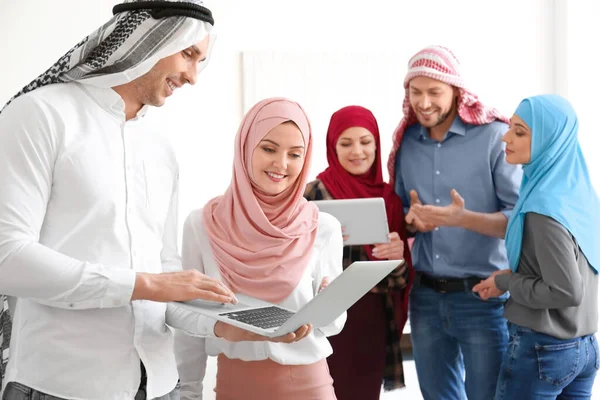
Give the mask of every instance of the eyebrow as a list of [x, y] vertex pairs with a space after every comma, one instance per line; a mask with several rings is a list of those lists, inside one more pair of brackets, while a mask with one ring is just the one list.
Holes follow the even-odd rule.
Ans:
[[514, 122], [514, 125], [522, 128], [526, 130], [528, 129], [527, 127], [522, 124], [518, 122]]
[[[372, 134], [368, 134], [361, 136], [359, 139], [369, 138], [371, 135]], [[347, 137], [344, 137], [340, 138], [340, 140], [352, 140], [352, 139]]]
[[424, 91], [432, 92], [437, 91], [441, 91], [443, 88], [440, 86], [435, 86], [430, 88], [424, 89], [418, 88], [413, 86], [409, 86], [409, 89], [412, 90], [421, 92]]
[[[198, 56], [202, 56], [202, 52], [196, 45], [192, 45], [191, 48]], [[202, 62], [206, 60], [206, 57], [204, 57], [204, 58], [199, 61]]]
[[[281, 146], [277, 143], [269, 139], [264, 139], [260, 142], [268, 142], [272, 144], [277, 147], [279, 147]], [[293, 146], [289, 148], [291, 149], [304, 149], [304, 146], [302, 145], [300, 146]]]

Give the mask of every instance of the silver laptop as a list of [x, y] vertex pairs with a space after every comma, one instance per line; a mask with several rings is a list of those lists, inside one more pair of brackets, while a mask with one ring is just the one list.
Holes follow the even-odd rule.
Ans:
[[330, 324], [392, 271], [403, 264], [405, 260], [391, 260], [387, 261], [361, 261], [353, 263], [310, 301], [297, 311], [291, 310], [248, 296], [235, 294], [239, 301], [237, 305], [214, 303], [201, 300], [196, 300], [176, 303], [180, 306], [190, 310], [215, 319], [267, 337], [278, 337], [294, 331], [306, 324], [312, 324], [313, 329], [324, 327]]
[[322, 200], [313, 202], [318, 206], [320, 211], [330, 214], [336, 218], [345, 229], [345, 234], [349, 238], [343, 243], [346, 245], [369, 245], [390, 242], [388, 237], [389, 231], [385, 203], [383, 198], [363, 198], [359, 199]]

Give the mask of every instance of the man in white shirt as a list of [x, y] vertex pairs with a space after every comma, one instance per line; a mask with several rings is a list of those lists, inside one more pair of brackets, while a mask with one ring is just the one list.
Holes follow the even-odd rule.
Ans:
[[[13, 314], [12, 339], [7, 328], [7, 311], [0, 305], [4, 344], [11, 338], [10, 353], [3, 386], [5, 400], [44, 398], [99, 400], [114, 399], [178, 399], [178, 376], [166, 302], [200, 298], [222, 302], [237, 302], [232, 292], [220, 283], [194, 270], [182, 271], [177, 246], [178, 166], [169, 144], [143, 120], [149, 106], [161, 107], [174, 90], [186, 84], [194, 84], [210, 52], [212, 16], [199, 0], [176, 2], [143, 2], [131, 1], [115, 6], [112, 19], [73, 48], [52, 67], [18, 93], [0, 113], [0, 293], [17, 299]], [[4, 360], [9, 350], [3, 345]]]

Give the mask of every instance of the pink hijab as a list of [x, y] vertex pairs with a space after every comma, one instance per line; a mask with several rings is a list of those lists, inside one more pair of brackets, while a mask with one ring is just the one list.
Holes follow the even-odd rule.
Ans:
[[[208, 202], [203, 211], [204, 226], [208, 234], [214, 256], [224, 282], [235, 292], [242, 293], [268, 301], [278, 303], [287, 298], [297, 286], [310, 259], [318, 225], [318, 209], [314, 204], [306, 201], [303, 195], [308, 176], [312, 154], [312, 136], [309, 120], [300, 105], [284, 98], [271, 98], [259, 102], [246, 115], [236, 136], [233, 175], [231, 183], [224, 195], [215, 198]], [[263, 194], [252, 180], [252, 154], [260, 142], [273, 128], [287, 121], [293, 121], [301, 131], [306, 149], [304, 166], [295, 183], [283, 192], [274, 196]]]

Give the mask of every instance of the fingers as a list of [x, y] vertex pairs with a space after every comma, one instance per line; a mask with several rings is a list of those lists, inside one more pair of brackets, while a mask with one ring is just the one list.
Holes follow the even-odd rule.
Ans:
[[309, 325], [304, 325], [299, 328], [294, 332], [289, 333], [286, 335], [269, 339], [269, 341], [279, 343], [290, 343], [295, 342], [301, 340], [307, 336], [312, 332], [312, 324], [307, 324]]
[[341, 227], [341, 228], [343, 236], [342, 235], [343, 239], [344, 242], [348, 240], [349, 236], [350, 235], [345, 235], [346, 230], [344, 226]]
[[494, 281], [493, 283], [493, 278], [488, 278], [486, 279], [481, 281], [472, 288], [472, 291], [477, 292], [483, 298], [482, 294], [489, 291], [489, 290], [495, 286]]
[[296, 336], [295, 341], [299, 341], [308, 336], [312, 331], [312, 326], [313, 325], [309, 324], [308, 325], [304, 325], [297, 330], [296, 330], [295, 334]]
[[389, 237], [390, 242], [397, 241], [401, 241], [399, 234], [396, 232], [392, 232], [388, 234], [388, 239]]
[[413, 212], [409, 210], [405, 217], [405, 223], [408, 225], [413, 225], [413, 223], [415, 216]]
[[415, 204], [421, 204], [420, 200], [419, 199], [418, 194], [415, 190], [411, 190], [410, 192], [411, 206]]
[[194, 287], [198, 290], [198, 294], [202, 294], [206, 297], [200, 297], [205, 300], [210, 300], [211, 297], [217, 298], [220, 300], [212, 300], [228, 303], [237, 304], [238, 301], [233, 292], [222, 283], [209, 277], [203, 276], [194, 282]]
[[318, 291], [320, 292], [322, 290], [330, 284], [330, 282], [329, 277], [324, 277], [322, 280]]
[[430, 230], [436, 226], [443, 225], [447, 217], [444, 209], [440, 207], [434, 206], [430, 206], [416, 205], [414, 208], [415, 219], [420, 223], [422, 228]]
[[188, 298], [183, 301], [189, 300], [193, 300], [198, 299], [220, 303], [237, 304], [237, 299], [233, 298], [229, 296], [221, 295], [209, 290], [196, 290]]
[[404, 245], [403, 241], [398, 239], [391, 242], [387, 244], [380, 244], [375, 246], [372, 250], [372, 255], [380, 259], [402, 259], [404, 251]]
[[452, 189], [450, 193], [454, 203], [458, 205], [462, 208], [464, 208], [465, 203], [464, 200], [460, 194], [454, 189]]
[[412, 226], [419, 232], [428, 232], [434, 229], [437, 225], [432, 224], [423, 222], [419, 217], [415, 217]]
[[276, 343], [290, 343], [294, 342], [296, 338], [296, 334], [293, 332], [291, 332], [287, 334], [286, 335], [273, 338], [267, 338], [267, 340]]

